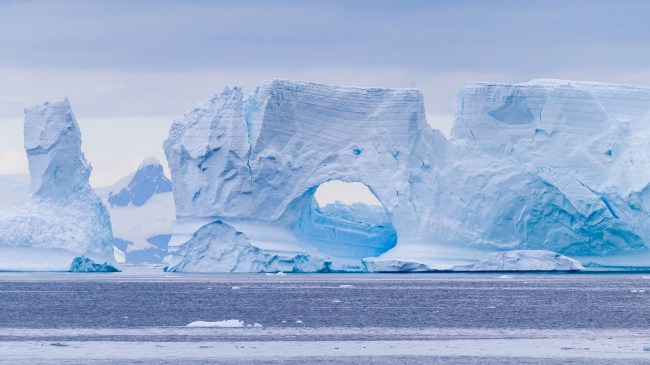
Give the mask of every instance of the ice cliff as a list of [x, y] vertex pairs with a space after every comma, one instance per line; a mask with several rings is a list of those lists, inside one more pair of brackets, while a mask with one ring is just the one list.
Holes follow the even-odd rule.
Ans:
[[91, 168], [81, 150], [81, 134], [67, 98], [66, 100], [34, 106], [25, 110], [24, 141], [29, 163], [32, 196], [26, 204], [9, 210], [0, 217], [0, 270], [68, 270], [75, 257], [83, 256], [99, 264], [113, 263], [113, 240], [108, 212], [88, 183]]
[[650, 89], [633, 86], [551, 80], [537, 80], [521, 84], [473, 83], [459, 92], [456, 115], [450, 139], [450, 154], [456, 161], [453, 166], [447, 166], [439, 177], [445, 188], [437, 194], [440, 207], [447, 207], [438, 215], [461, 223], [441, 237], [441, 241], [456, 247], [468, 242], [471, 246], [495, 249], [543, 249], [598, 262], [650, 262], [644, 255], [650, 238], [648, 228], [650, 211], [647, 204], [650, 176], [646, 167], [650, 162], [650, 154], [646, 153], [650, 140]]
[[[359, 270], [426, 271], [470, 263], [487, 254], [513, 250], [546, 250], [598, 263], [650, 263], [647, 254], [650, 182], [648, 146], [650, 142], [650, 88], [549, 80], [515, 84], [472, 83], [459, 92], [454, 125], [449, 140], [426, 123], [421, 93], [412, 89], [370, 89], [332, 86], [294, 81], [272, 80], [263, 83], [247, 98], [239, 88], [228, 88], [174, 122], [164, 146], [172, 176], [177, 222], [170, 246], [169, 267], [182, 269], [185, 262], [198, 262], [190, 246], [207, 247], [206, 225], [219, 221], [246, 236], [246, 242], [271, 258], [308, 257], [332, 270]], [[371, 207], [318, 207], [313, 194], [320, 184], [331, 180], [364, 183], [381, 203], [385, 217], [379, 220]], [[215, 253], [201, 267], [215, 266], [221, 254]], [[247, 245], [232, 250], [251, 252]]]

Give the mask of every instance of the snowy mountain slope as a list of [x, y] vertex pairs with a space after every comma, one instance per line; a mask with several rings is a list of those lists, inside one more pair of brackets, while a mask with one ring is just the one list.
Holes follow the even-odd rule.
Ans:
[[155, 158], [146, 158], [135, 172], [121, 179], [111, 187], [99, 189], [98, 193], [108, 208], [111, 218], [116, 247], [126, 254], [126, 262], [133, 263], [140, 263], [144, 262], [157, 263], [162, 262], [163, 257], [167, 255], [167, 245], [170, 238], [175, 217], [173, 197], [171, 193], [171, 182], [164, 176], [163, 168]]

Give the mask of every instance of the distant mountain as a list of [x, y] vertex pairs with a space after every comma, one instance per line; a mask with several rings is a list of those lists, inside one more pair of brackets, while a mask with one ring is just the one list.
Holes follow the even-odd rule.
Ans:
[[[128, 176], [128, 184], [124, 187], [120, 186], [124, 181], [122, 180], [113, 186], [113, 190], [109, 193], [108, 202], [111, 206], [125, 207], [131, 204], [135, 206], [142, 206], [150, 200], [155, 194], [159, 194], [171, 192], [172, 188], [170, 180], [164, 175], [162, 166], [156, 158], [146, 158], [135, 173]], [[116, 192], [119, 187], [120, 189]]]
[[112, 186], [102, 189], [97, 189], [98, 193], [107, 206], [111, 217], [115, 246], [126, 255], [126, 263], [159, 263], [167, 253], [167, 245], [171, 236], [171, 232], [175, 218], [174, 203], [170, 181], [164, 174], [163, 167], [156, 158], [146, 158], [135, 172], [121, 179]]

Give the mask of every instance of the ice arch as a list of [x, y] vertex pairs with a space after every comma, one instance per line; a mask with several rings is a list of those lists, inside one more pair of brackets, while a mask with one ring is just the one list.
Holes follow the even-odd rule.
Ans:
[[[303, 253], [310, 245], [295, 228], [318, 186], [332, 180], [362, 183], [370, 189], [380, 202], [392, 222], [400, 244], [420, 240], [423, 234], [420, 230], [435, 205], [427, 197], [435, 186], [436, 158], [446, 142], [442, 135], [434, 133], [425, 120], [422, 96], [416, 89], [383, 89], [339, 87], [295, 81], [271, 80], [263, 83], [248, 97], [244, 98], [239, 88], [226, 89], [173, 124], [164, 146], [171, 172], [178, 222], [175, 236], [170, 243], [171, 252], [188, 240], [203, 225], [215, 220], [220, 220], [247, 235], [253, 245], [289, 254]], [[334, 257], [328, 257], [335, 265], [338, 258]]]
[[[394, 247], [397, 242], [397, 234], [384, 208], [368, 188], [361, 183], [346, 183], [336, 180], [327, 182], [314, 189], [310, 189], [307, 194], [312, 196], [311, 201], [302, 208], [302, 213], [299, 219], [293, 227], [295, 234], [301, 241], [306, 242], [321, 252], [329, 256], [341, 257], [353, 260], [379, 256]], [[315, 198], [322, 186], [335, 186], [339, 189], [348, 189], [352, 193], [359, 195], [365, 201], [345, 202], [345, 198], [351, 199], [350, 196], [341, 195], [341, 191], [331, 197], [342, 197], [344, 201], [337, 200], [326, 203], [321, 203]]]

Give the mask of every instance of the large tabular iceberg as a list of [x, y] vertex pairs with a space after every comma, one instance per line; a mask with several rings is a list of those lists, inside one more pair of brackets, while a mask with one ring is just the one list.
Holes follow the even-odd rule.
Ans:
[[88, 183], [91, 168], [81, 151], [81, 138], [79, 128], [67, 100], [39, 105], [25, 110], [25, 147], [28, 157], [31, 180], [31, 200], [24, 205], [10, 209], [0, 217], [0, 270], [69, 270], [74, 259], [79, 257], [109, 266], [113, 263], [113, 240], [108, 212]]
[[[246, 253], [253, 246], [270, 259], [309, 258], [323, 270], [427, 271], [471, 263], [481, 256], [503, 250], [547, 250], [606, 265], [650, 263], [646, 256], [650, 222], [650, 170], [645, 168], [650, 161], [650, 88], [544, 80], [515, 85], [481, 83], [471, 84], [459, 92], [456, 118], [449, 140], [426, 124], [421, 93], [411, 89], [371, 89], [340, 87], [292, 81], [273, 80], [264, 82], [248, 98], [237, 88], [225, 90], [174, 123], [164, 146], [171, 172], [178, 224], [170, 245], [169, 266], [181, 270], [187, 261], [198, 267], [197, 245], [204, 247], [210, 240], [201, 236], [217, 221], [221, 231], [238, 232], [246, 236]], [[319, 185], [331, 180], [364, 183], [378, 199], [387, 218], [380, 218], [371, 208], [319, 207], [313, 197]], [[221, 254], [210, 254], [199, 267], [216, 267]], [[241, 266], [234, 263], [218, 269], [226, 272]], [[294, 266], [297, 271], [310, 266]]]

